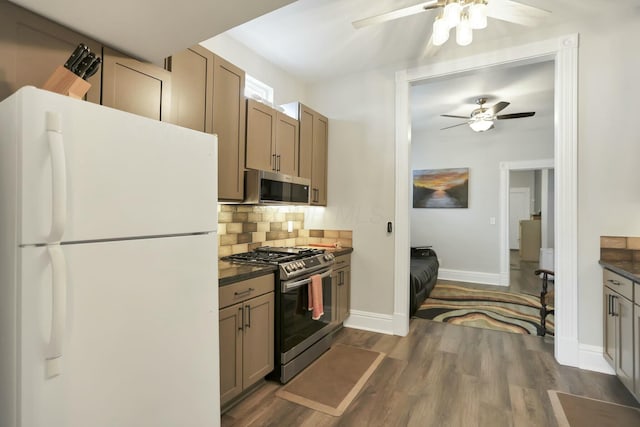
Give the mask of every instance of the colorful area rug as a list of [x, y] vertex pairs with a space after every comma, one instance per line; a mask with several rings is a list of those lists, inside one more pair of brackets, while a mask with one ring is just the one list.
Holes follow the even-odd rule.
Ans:
[[276, 396], [321, 412], [334, 416], [341, 416], [363, 387], [385, 357], [384, 353], [338, 344], [336, 344], [290, 382], [276, 392]]
[[640, 426], [640, 409], [635, 407], [625, 406], [600, 400], [575, 395], [552, 390], [548, 390], [548, 392], [559, 427], [635, 427]]
[[[458, 285], [438, 283], [415, 314], [416, 317], [454, 324], [524, 334], [539, 335], [542, 329], [540, 322], [540, 306], [539, 297], [525, 294], [471, 288]], [[547, 335], [554, 335], [554, 319], [551, 313], [546, 320]]]

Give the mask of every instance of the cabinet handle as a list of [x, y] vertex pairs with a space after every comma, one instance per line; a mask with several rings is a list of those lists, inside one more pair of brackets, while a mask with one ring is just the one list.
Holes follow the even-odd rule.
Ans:
[[620, 286], [621, 284], [622, 283], [617, 280], [609, 279], [608, 278], [608, 282], [609, 282], [614, 285], [616, 286]]
[[240, 319], [241, 317], [240, 325], [238, 328], [238, 330], [242, 331], [243, 330], [244, 318], [244, 314], [243, 307], [239, 307], [238, 309], [240, 313]]
[[618, 312], [617, 314], [615, 308], [617, 297], [612, 295], [611, 297], [612, 301], [612, 315], [613, 317], [617, 317], [618, 316]]
[[277, 161], [277, 171], [280, 171], [281, 169], [281, 155], [277, 155], [276, 159]]
[[273, 154], [272, 157], [272, 169], [273, 171], [277, 171], [277, 158], [276, 154]]
[[612, 315], [612, 299], [611, 295], [607, 295], [608, 297], [608, 315]]
[[237, 297], [239, 297], [244, 296], [249, 294], [256, 289], [252, 288], [247, 288], [249, 289], [239, 292], [234, 292], [234, 296]]
[[251, 327], [251, 309], [250, 305], [248, 305], [246, 306], [247, 310], [247, 312], [248, 322], [244, 325], [249, 328]]

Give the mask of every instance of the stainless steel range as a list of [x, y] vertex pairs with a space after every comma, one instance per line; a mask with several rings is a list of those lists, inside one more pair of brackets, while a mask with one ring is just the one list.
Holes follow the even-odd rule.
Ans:
[[[324, 352], [330, 348], [332, 335], [339, 325], [335, 318], [332, 307], [335, 296], [332, 295], [331, 276], [334, 259], [333, 255], [317, 249], [261, 247], [251, 252], [238, 254], [223, 258], [228, 261], [255, 264], [265, 263], [278, 265], [275, 287], [275, 364], [273, 377], [283, 383], [287, 382]], [[309, 285], [313, 275], [320, 275], [322, 286], [322, 304], [325, 313], [315, 321], [309, 308]]]

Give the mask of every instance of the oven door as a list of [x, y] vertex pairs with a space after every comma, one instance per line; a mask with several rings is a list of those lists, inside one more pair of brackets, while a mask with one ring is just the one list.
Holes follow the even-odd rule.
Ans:
[[284, 364], [289, 362], [316, 342], [328, 334], [335, 326], [335, 322], [331, 322], [333, 318], [332, 307], [332, 296], [331, 276], [332, 270], [328, 269], [315, 274], [320, 274], [322, 281], [323, 308], [324, 314], [317, 320], [312, 319], [312, 313], [309, 309], [309, 289], [312, 275], [281, 282], [280, 289], [280, 332], [281, 336], [280, 343], [281, 363]]

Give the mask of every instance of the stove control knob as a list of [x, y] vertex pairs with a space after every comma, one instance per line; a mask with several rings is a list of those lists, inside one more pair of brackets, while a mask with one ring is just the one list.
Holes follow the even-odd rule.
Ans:
[[297, 263], [297, 267], [301, 269], [304, 268], [304, 263], [302, 261], [298, 261]]

